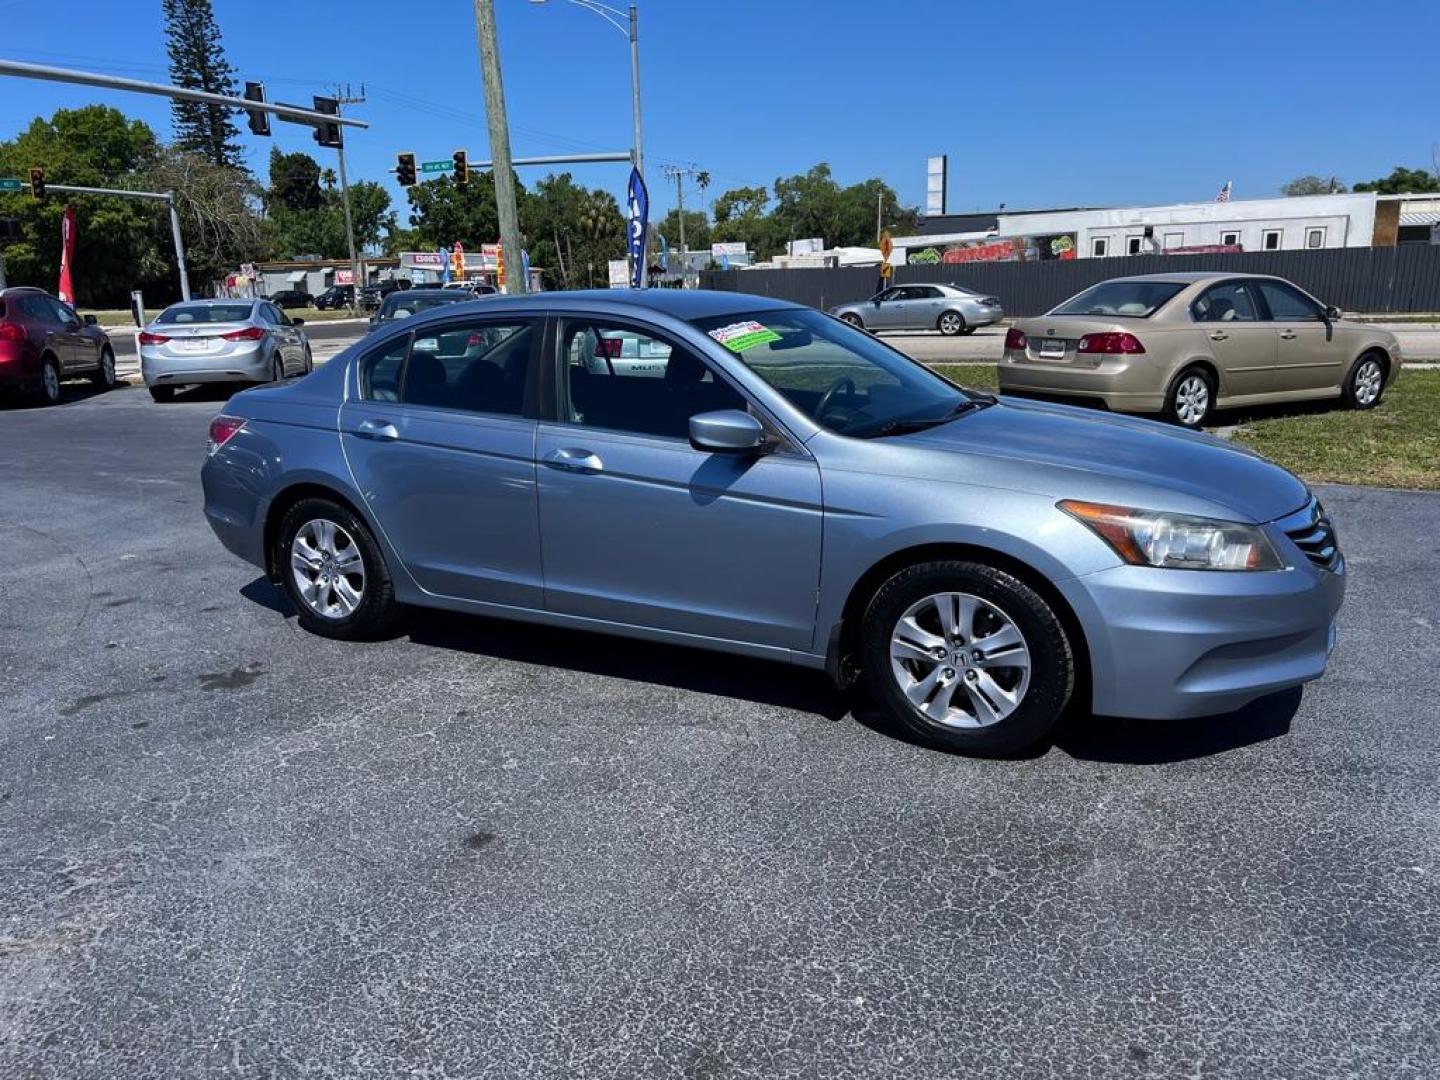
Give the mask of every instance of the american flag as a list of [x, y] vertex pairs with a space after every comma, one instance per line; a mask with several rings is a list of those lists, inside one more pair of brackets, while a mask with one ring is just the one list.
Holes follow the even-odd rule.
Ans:
[[1228, 180], [1216, 197], [1215, 202], [1228, 202], [1231, 198], [1232, 182]]

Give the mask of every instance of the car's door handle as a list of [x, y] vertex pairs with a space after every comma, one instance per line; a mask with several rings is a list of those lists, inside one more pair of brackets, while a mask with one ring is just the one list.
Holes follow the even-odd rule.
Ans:
[[1280, 338], [1283, 340], [1291, 340], [1297, 337], [1297, 334], [1293, 331], [1285, 331], [1280, 334]]
[[543, 460], [546, 465], [563, 470], [584, 473], [597, 473], [603, 470], [603, 463], [600, 457], [591, 451], [579, 448], [559, 448], [546, 454]]
[[393, 441], [399, 438], [398, 429], [388, 421], [376, 419], [367, 419], [358, 424], [353, 433], [359, 437], [383, 441]]
[[1210, 339], [1216, 341], [1223, 341], [1228, 339], [1229, 335], [1222, 331], [1216, 331], [1209, 335]]

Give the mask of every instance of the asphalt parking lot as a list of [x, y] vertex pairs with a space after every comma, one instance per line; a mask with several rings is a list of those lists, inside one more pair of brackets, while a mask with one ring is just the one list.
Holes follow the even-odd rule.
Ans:
[[72, 387], [59, 408], [0, 409], [0, 1077], [246, 1076], [867, 1077], [1429, 1077], [1440, 1054], [1440, 593], [1434, 550], [1440, 495], [1325, 488], [1350, 560], [1350, 593], [1330, 674], [1322, 682], [1224, 718], [1164, 725], [1076, 717], [1048, 750], [1008, 763], [953, 758], [904, 743], [813, 675], [759, 662], [422, 612], [389, 642], [349, 646], [300, 633], [275, 590], [218, 546], [201, 517], [198, 472], [215, 395], [158, 407], [136, 388], [89, 396]]

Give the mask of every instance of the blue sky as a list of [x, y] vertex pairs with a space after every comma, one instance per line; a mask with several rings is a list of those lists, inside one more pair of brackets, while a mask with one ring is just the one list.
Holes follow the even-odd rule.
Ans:
[[[732, 186], [764, 184], [826, 160], [843, 183], [881, 175], [908, 203], [923, 204], [925, 157], [950, 155], [950, 210], [1208, 200], [1229, 179], [1236, 198], [1268, 196], [1297, 173], [1335, 174], [1348, 183], [1381, 175], [1397, 164], [1427, 168], [1440, 134], [1440, 68], [1430, 55], [1440, 32], [1440, 4], [1430, 2], [1091, 2], [1076, 0], [970, 3], [953, 0], [640, 0], [641, 64], [646, 154], [653, 205], [662, 214], [674, 201], [657, 168], [663, 162], [694, 163], [712, 173], [711, 197]], [[373, 127], [349, 137], [351, 175], [385, 181], [398, 149], [438, 159], [464, 145], [475, 159], [488, 157], [471, 0], [338, 0], [334, 3], [214, 0], [227, 51], [242, 78], [262, 78], [272, 99], [304, 102], [338, 83], [366, 84], [369, 101], [353, 110]], [[628, 51], [623, 35], [567, 1], [497, 0], [498, 18], [514, 153], [521, 155], [630, 148]], [[37, 19], [35, 0], [0, 0], [1, 56], [165, 81], [160, 0], [52, 0]], [[162, 99], [0, 78], [0, 138], [57, 108], [104, 100], [169, 132], [168, 106]], [[270, 144], [316, 152], [307, 129], [278, 123], [273, 141], [244, 136], [252, 165], [262, 172]], [[623, 194], [624, 165], [573, 168], [578, 180]], [[521, 178], [531, 184], [546, 171], [530, 169]]]

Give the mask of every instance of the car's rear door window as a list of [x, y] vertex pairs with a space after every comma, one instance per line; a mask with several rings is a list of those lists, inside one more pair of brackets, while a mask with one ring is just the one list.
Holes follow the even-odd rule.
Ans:
[[688, 438], [690, 416], [725, 409], [746, 410], [747, 400], [691, 350], [641, 328], [605, 320], [574, 318], [560, 321], [557, 339], [562, 364], [560, 418], [570, 423], [631, 433], [680, 439]]
[[400, 400], [407, 404], [511, 416], [523, 416], [525, 393], [533, 355], [543, 324], [536, 318], [471, 319], [429, 326], [414, 332], [403, 372]]
[[1247, 281], [1227, 281], [1208, 289], [1191, 304], [1191, 314], [1195, 322], [1253, 322], [1261, 319], [1260, 308], [1256, 298], [1255, 283]]

